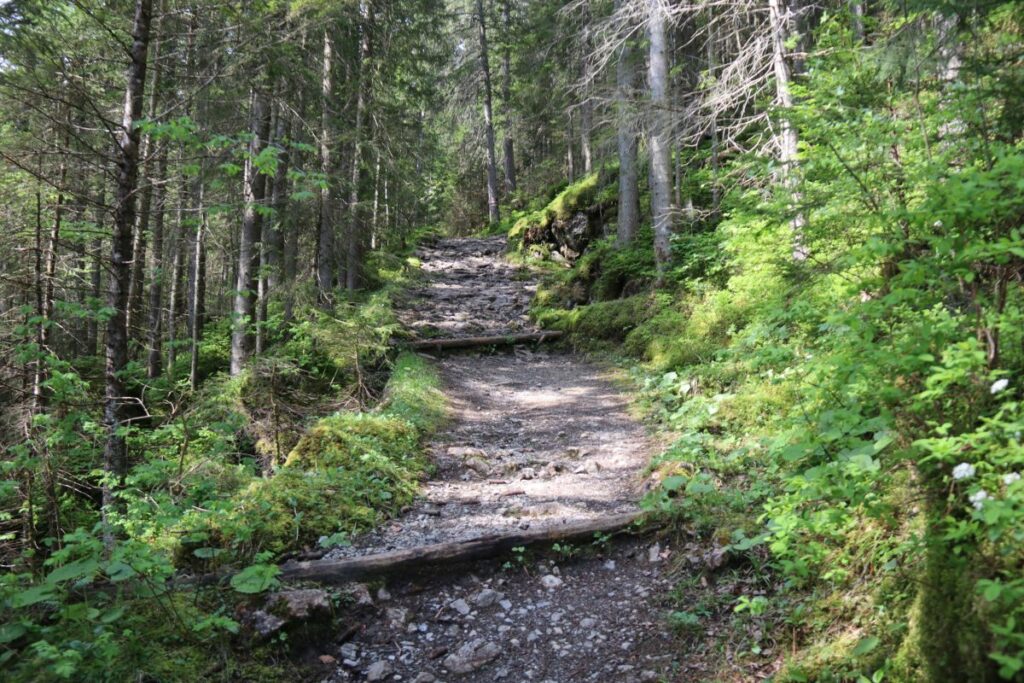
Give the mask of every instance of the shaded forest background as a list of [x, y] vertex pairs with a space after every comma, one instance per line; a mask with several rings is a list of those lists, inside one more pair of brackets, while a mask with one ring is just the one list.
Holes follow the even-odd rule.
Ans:
[[[535, 321], [566, 332], [569, 345], [628, 365], [651, 420], [678, 437], [652, 465], [653, 489], [644, 503], [677, 534], [698, 537], [728, 562], [702, 571], [742, 574], [742, 594], [713, 593], [694, 573], [678, 582], [675, 647], [729, 648], [714, 676], [739, 678], [765, 656], [778, 659], [777, 680], [1019, 680], [1024, 670], [1024, 502], [1021, 395], [1024, 126], [1023, 6], [1017, 2], [735, 0], [730, 2], [486, 0], [109, 0], [10, 0], [0, 5], [0, 320], [0, 559], [0, 661], [14, 679], [195, 679], [213, 656], [225, 676], [288, 676], [288, 648], [280, 642], [245, 652], [235, 602], [275, 587], [276, 562], [337, 544], [399, 512], [429, 467], [421, 444], [443, 421], [444, 401], [434, 369], [419, 356], [394, 351], [403, 334], [393, 308], [421, 275], [413, 248], [440, 235], [507, 234], [512, 257], [545, 274], [532, 310]], [[225, 589], [175, 591], [172, 578], [226, 569], [241, 570]], [[708, 636], [702, 622], [728, 621], [725, 635]]]

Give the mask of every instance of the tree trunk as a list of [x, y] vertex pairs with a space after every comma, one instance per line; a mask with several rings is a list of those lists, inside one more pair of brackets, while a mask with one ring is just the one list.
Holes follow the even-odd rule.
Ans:
[[190, 356], [189, 382], [193, 392], [198, 388], [199, 350], [204, 320], [205, 282], [205, 257], [204, 244], [207, 225], [205, 202], [205, 186], [201, 177], [197, 193], [197, 225], [192, 247], [191, 280], [189, 310]]
[[346, 267], [346, 288], [351, 292], [362, 286], [362, 265], [365, 240], [360, 208], [359, 196], [362, 156], [362, 142], [365, 112], [371, 81], [369, 58], [371, 49], [370, 34], [373, 17], [370, 9], [365, 9], [364, 20], [360, 28], [362, 32], [359, 57], [359, 76], [351, 169], [349, 203], [349, 222]]
[[[719, 181], [720, 161], [718, 126], [717, 119], [717, 112], [711, 115], [709, 134], [711, 139], [710, 144], [710, 160], [713, 174], [711, 187], [712, 197], [712, 218], [717, 219], [720, 210], [721, 198], [721, 193]], [[707, 41], [707, 60], [709, 76], [714, 79], [717, 65], [715, 55], [716, 37], [713, 32]]]
[[669, 149], [668, 74], [666, 48], [666, 33], [667, 13], [664, 0], [647, 0], [648, 6], [647, 20], [649, 39], [649, 66], [648, 77], [652, 109], [650, 115], [649, 126], [651, 210], [654, 229], [654, 249], [659, 279], [663, 277], [670, 258], [670, 242], [672, 231], [671, 200], [671, 163]]
[[576, 174], [574, 148], [574, 139], [575, 135], [574, 130], [572, 110], [567, 111], [567, 148], [566, 157], [568, 182], [571, 184], [575, 182]]
[[[271, 214], [269, 221], [261, 218], [261, 229], [256, 257], [257, 265], [256, 280], [257, 284], [254, 322], [255, 350], [256, 354], [262, 354], [265, 349], [265, 331], [268, 308], [268, 291], [269, 283], [268, 276], [270, 256], [269, 252], [272, 248], [273, 239], [271, 235], [275, 232], [275, 217]], [[268, 104], [268, 119], [267, 138], [264, 143], [265, 148], [275, 147], [279, 115], [276, 108]], [[264, 179], [265, 206], [272, 210], [276, 208], [273, 193], [277, 178], [276, 168], [273, 178]]]
[[258, 267], [262, 220], [260, 210], [265, 198], [266, 175], [260, 172], [254, 162], [263, 149], [269, 126], [268, 111], [265, 92], [259, 88], [254, 88], [251, 94], [250, 123], [250, 138], [244, 170], [243, 191], [244, 209], [239, 241], [236, 283], [234, 298], [230, 363], [230, 375], [235, 376], [241, 373], [252, 350], [253, 338], [253, 326], [256, 297], [256, 272]]
[[486, 31], [486, 19], [482, 0], [477, 0], [476, 5], [479, 28], [480, 54], [481, 66], [484, 82], [484, 117], [488, 160], [487, 175], [488, 210], [489, 221], [491, 225], [497, 224], [500, 220], [498, 196], [495, 144], [495, 136], [493, 123], [491, 77], [490, 73]]
[[588, 175], [592, 172], [593, 166], [592, 139], [593, 117], [593, 102], [591, 98], [591, 84], [592, 78], [589, 61], [590, 44], [589, 7], [584, 6], [584, 25], [581, 39], [583, 51], [580, 62], [581, 83], [580, 83], [582, 99], [580, 106], [580, 133], [582, 172], [584, 176]]
[[[152, 172], [153, 162], [153, 135], [148, 133], [142, 139], [140, 150], [140, 163], [144, 164], [145, 171], [141, 189], [141, 202], [136, 220], [133, 242], [133, 255], [126, 316], [126, 324], [130, 334], [143, 331], [136, 329], [141, 312], [145, 285], [147, 244], [154, 189], [154, 183], [158, 181]], [[152, 75], [147, 117], [150, 121], [156, 119], [161, 89], [162, 63], [160, 58], [163, 42], [160, 37], [163, 12], [163, 2], [159, 2], [158, 16], [153, 29], [154, 36], [152, 40]]]
[[793, 243], [792, 256], [795, 261], [804, 261], [808, 256], [803, 233], [806, 221], [799, 204], [801, 198], [799, 193], [798, 134], [790, 118], [790, 111], [793, 105], [793, 99], [790, 88], [791, 80], [791, 71], [786, 58], [786, 43], [790, 36], [788, 8], [783, 4], [784, 0], [769, 0], [769, 14], [773, 54], [773, 65], [776, 84], [777, 103], [781, 111], [777, 141], [782, 176], [781, 181], [790, 193], [795, 212], [791, 221], [793, 232]]
[[371, 222], [370, 247], [372, 251], [378, 248], [378, 233], [379, 227], [378, 223], [380, 208], [380, 192], [381, 170], [381, 155], [378, 150], [376, 157], [374, 175], [374, 189]]
[[[36, 327], [37, 333], [38, 357], [34, 364], [33, 397], [33, 414], [40, 414], [47, 404], [45, 383], [48, 378], [48, 364], [45, 357], [50, 351], [54, 309], [54, 289], [57, 261], [57, 250], [60, 239], [65, 207], [65, 199], [63, 191], [67, 178], [67, 155], [62, 155], [57, 174], [59, 187], [53, 209], [53, 215], [48, 238], [44, 249], [42, 238], [43, 195], [39, 189], [36, 194], [36, 286], [38, 323]], [[66, 135], [64, 141], [64, 149], [69, 151], [69, 141]]]
[[[67, 178], [67, 154], [62, 154], [57, 176], [60, 188], [56, 198], [50, 232], [45, 251], [45, 259], [40, 258], [42, 250], [41, 193], [37, 191], [36, 260], [38, 321], [37, 332], [38, 353], [34, 369], [32, 416], [42, 415], [46, 411], [49, 391], [46, 385], [49, 375], [49, 364], [48, 357], [51, 353], [51, 328], [54, 323], [54, 290], [57, 262], [57, 250], [60, 239], [65, 207], [65, 199], [63, 191]], [[35, 450], [43, 464], [46, 501], [44, 512], [47, 522], [47, 535], [60, 543], [60, 507], [57, 492], [55, 466], [45, 436], [41, 434], [30, 417], [28, 431]], [[63, 143], [63, 149], [70, 153], [70, 139], [66, 132]], [[40, 273], [41, 261], [46, 262]], [[70, 119], [67, 124], [70, 131]]]
[[287, 141], [291, 133], [291, 120], [286, 110], [282, 107], [279, 112], [275, 134], [275, 140], [279, 150], [278, 163], [271, 190], [271, 205], [273, 209], [273, 221], [264, 241], [264, 253], [266, 257], [266, 271], [268, 294], [272, 294], [281, 284], [283, 276], [283, 256], [285, 249], [285, 237], [289, 203], [289, 186], [288, 175], [290, 168], [290, 156], [287, 146]]
[[[635, 238], [639, 224], [639, 201], [637, 155], [638, 144], [636, 131], [632, 119], [630, 103], [636, 87], [637, 73], [636, 63], [630, 41], [626, 39], [619, 50], [616, 72], [616, 93], [617, 137], [619, 164], [617, 243], [620, 247], [627, 245]], [[617, 6], [621, 5], [622, 0], [618, 0]]]
[[317, 303], [324, 308], [330, 308], [333, 302], [334, 270], [334, 232], [330, 176], [331, 172], [331, 152], [332, 136], [331, 105], [333, 97], [332, 63], [333, 59], [333, 45], [329, 30], [325, 29], [323, 37], [323, 46], [321, 92], [320, 169], [324, 179], [320, 192], [320, 204], [319, 227], [316, 257]]
[[[92, 297], [92, 301], [98, 301], [103, 293], [103, 238], [96, 238], [88, 249], [92, 254], [92, 268], [89, 272], [89, 292]], [[99, 323], [94, 311], [89, 316], [89, 322], [86, 328], [85, 346], [88, 353], [99, 353]], [[101, 220], [96, 220], [96, 229], [101, 230], [103, 225]], [[102, 213], [102, 209], [96, 209], [97, 214]]]
[[173, 372], [176, 361], [177, 349], [176, 338], [178, 331], [178, 324], [182, 292], [182, 274], [185, 256], [185, 238], [188, 229], [185, 216], [186, 212], [185, 205], [188, 200], [187, 178], [182, 178], [179, 187], [177, 199], [178, 205], [176, 212], [176, 227], [173, 244], [173, 256], [171, 270], [168, 277], [169, 285], [166, 325], [166, 337], [170, 342], [167, 347], [167, 372]]
[[864, 22], [864, 2], [861, 0], [853, 0], [850, 4], [851, 21], [854, 38], [858, 43], [863, 42], [865, 37]]
[[504, 176], [506, 193], [510, 195], [515, 192], [517, 186], [515, 165], [513, 133], [513, 113], [511, 101], [511, 36], [512, 28], [511, 23], [510, 0], [502, 0], [502, 7], [503, 22], [505, 31], [505, 44], [502, 62], [502, 102], [505, 112], [505, 126], [503, 143], [504, 149]]
[[162, 347], [162, 313], [164, 266], [164, 234], [166, 199], [167, 152], [166, 148], [159, 153], [153, 188], [153, 203], [152, 266], [149, 277], [150, 286], [149, 295], [147, 376], [151, 379], [159, 376], [161, 371]]
[[[117, 181], [113, 219], [110, 279], [107, 302], [112, 314], [107, 321], [104, 422], [108, 433], [104, 453], [104, 468], [116, 487], [123, 481], [128, 469], [126, 441], [123, 432], [127, 406], [125, 385], [122, 374], [128, 362], [128, 330], [126, 324], [129, 284], [132, 259], [132, 233], [135, 222], [140, 133], [136, 125], [142, 114], [151, 18], [152, 0], [136, 0], [130, 53], [131, 63], [128, 71], [122, 123], [116, 146], [117, 164]], [[103, 484], [104, 541], [108, 548], [112, 548], [114, 535], [109, 516], [114, 506], [114, 493], [109, 480]]]

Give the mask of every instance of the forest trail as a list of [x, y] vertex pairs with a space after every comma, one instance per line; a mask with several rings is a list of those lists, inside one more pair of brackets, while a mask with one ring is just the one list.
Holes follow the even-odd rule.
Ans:
[[[394, 582], [373, 597], [374, 607], [350, 641], [342, 645], [333, 681], [532, 681], [545, 682], [670, 680], [674, 664], [660, 602], [669, 590], [664, 550], [631, 538], [597, 547], [587, 541], [545, 558], [514, 552], [510, 562], [485, 561], [453, 574], [439, 569], [426, 576]], [[636, 510], [642, 472], [655, 446], [641, 425], [627, 414], [627, 401], [600, 368], [564, 352], [518, 347], [507, 353], [465, 353], [437, 358], [451, 406], [451, 422], [430, 446], [437, 468], [421, 499], [399, 519], [327, 556], [338, 559], [506, 533], [549, 528]], [[535, 287], [527, 272], [504, 260], [504, 239], [445, 239], [419, 251], [428, 278], [401, 315], [405, 324], [422, 336], [460, 337], [533, 331], [526, 310]]]

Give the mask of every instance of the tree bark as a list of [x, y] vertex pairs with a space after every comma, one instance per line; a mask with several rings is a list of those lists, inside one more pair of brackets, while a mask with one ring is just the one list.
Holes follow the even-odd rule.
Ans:
[[[103, 242], [102, 237], [96, 237], [91, 243], [90, 248], [92, 259], [92, 265], [90, 275], [90, 292], [92, 305], [100, 301], [102, 294], [102, 280]], [[100, 325], [97, 317], [94, 313], [89, 316], [87, 325], [86, 342], [87, 353], [99, 353]], [[106, 200], [105, 186], [101, 182], [96, 199], [95, 218], [95, 229], [97, 234], [102, 234], [106, 217], [104, 207]]]
[[790, 20], [788, 9], [784, 4], [785, 0], [769, 0], [769, 16], [773, 55], [773, 66], [776, 84], [776, 97], [780, 112], [779, 132], [776, 139], [781, 167], [781, 181], [791, 195], [794, 212], [791, 224], [793, 231], [792, 258], [796, 261], [804, 261], [808, 255], [803, 233], [806, 223], [805, 216], [800, 208], [798, 146], [799, 142], [798, 133], [791, 120], [790, 113], [794, 103], [790, 87], [792, 76], [791, 70], [787, 61], [785, 45], [790, 35]]
[[853, 0], [850, 4], [851, 26], [855, 40], [859, 43], [863, 41], [865, 37], [864, 22], [864, 7], [865, 3], [861, 0]]
[[484, 82], [484, 101], [483, 105], [487, 153], [488, 157], [487, 176], [488, 211], [489, 223], [495, 226], [500, 220], [498, 194], [494, 128], [493, 124], [491, 79], [486, 31], [486, 19], [482, 0], [477, 0], [476, 5], [479, 28], [480, 56], [481, 66]]
[[239, 242], [236, 283], [234, 298], [230, 360], [230, 376], [237, 376], [244, 368], [253, 346], [253, 327], [256, 298], [256, 272], [258, 267], [262, 220], [260, 210], [265, 198], [266, 176], [256, 167], [255, 160], [263, 150], [269, 124], [266, 93], [260, 88], [254, 88], [251, 94], [250, 121], [250, 137], [244, 169], [243, 192], [244, 209]]
[[[142, 114], [151, 18], [152, 0], [136, 0], [130, 53], [131, 63], [128, 71], [122, 122], [116, 146], [117, 164], [117, 182], [114, 205], [108, 305], [112, 312], [107, 322], [104, 421], [107, 431], [104, 459], [104, 469], [116, 488], [123, 482], [128, 466], [126, 441], [123, 432], [127, 406], [125, 385], [122, 375], [128, 362], [128, 332], [126, 321], [136, 205], [140, 134], [136, 125]], [[113, 546], [114, 531], [110, 523], [110, 514], [115, 506], [114, 491], [109, 480], [103, 484], [102, 500], [104, 523], [104, 540], [108, 548]]]
[[290, 168], [290, 156], [287, 146], [291, 132], [291, 118], [282, 107], [278, 113], [277, 127], [274, 136], [279, 150], [278, 163], [271, 190], [271, 205], [273, 209], [273, 221], [264, 241], [264, 248], [268, 293], [272, 294], [281, 284], [283, 276], [283, 256], [285, 249], [285, 235], [287, 228], [289, 201], [289, 184], [288, 175]]
[[[631, 243], [635, 238], [639, 224], [639, 201], [637, 156], [638, 144], [636, 131], [632, 120], [630, 103], [636, 87], [637, 69], [632, 47], [630, 42], [627, 38], [620, 49], [616, 69], [616, 89], [615, 94], [617, 125], [617, 140], [619, 163], [618, 196], [617, 244], [621, 247]], [[623, 0], [617, 0], [617, 9]]]
[[568, 182], [571, 184], [575, 182], [576, 176], [576, 167], [574, 149], [574, 140], [575, 134], [574, 130], [572, 109], [567, 112], [567, 146], [566, 157]]
[[671, 172], [669, 143], [668, 74], [666, 47], [666, 34], [667, 12], [665, 5], [666, 0], [647, 0], [647, 25], [649, 37], [649, 63], [648, 78], [650, 90], [651, 108], [649, 126], [651, 208], [654, 230], [654, 250], [659, 279], [664, 276], [670, 257], [670, 243], [672, 231], [671, 200]]
[[166, 324], [166, 337], [170, 342], [167, 347], [167, 372], [173, 372], [177, 354], [176, 336], [178, 332], [178, 325], [182, 296], [182, 275], [184, 267], [186, 237], [188, 228], [186, 218], [186, 205], [188, 201], [188, 180], [183, 177], [180, 181], [177, 197], [178, 204], [176, 212], [176, 229], [174, 235], [172, 264], [168, 279], [169, 283]]
[[323, 176], [323, 184], [320, 191], [320, 202], [319, 225], [316, 259], [317, 298], [319, 306], [330, 309], [333, 302], [334, 272], [334, 232], [330, 176], [332, 169], [331, 155], [332, 135], [331, 104], [333, 96], [332, 64], [333, 60], [333, 43], [328, 29], [324, 29], [321, 87], [320, 169]]
[[153, 196], [152, 266], [149, 274], [148, 335], [147, 375], [151, 379], [159, 376], [161, 371], [162, 349], [162, 314], [164, 267], [164, 234], [166, 201], [167, 149], [162, 149], [159, 155], [154, 179]]
[[581, 40], [583, 51], [580, 61], [581, 87], [582, 100], [580, 106], [580, 133], [582, 172], [584, 176], [588, 175], [592, 172], [593, 166], [592, 138], [593, 118], [593, 102], [591, 98], [591, 85], [592, 77], [589, 61], [590, 44], [589, 7], [584, 5], [584, 23]]
[[[154, 183], [159, 181], [151, 170], [154, 162], [153, 155], [153, 134], [147, 133], [142, 140], [140, 148], [140, 163], [144, 165], [145, 170], [141, 190], [141, 203], [137, 214], [133, 244], [133, 255], [126, 316], [126, 324], [130, 334], [137, 331], [138, 320], [141, 315], [146, 272], [146, 252], [154, 189]], [[151, 121], [156, 118], [161, 91], [162, 69], [161, 55], [162, 41], [160, 37], [163, 12], [163, 1], [158, 4], [158, 17], [153, 28], [152, 47], [152, 75], [150, 87], [150, 95], [147, 111], [147, 118]]]
[[502, 11], [505, 34], [505, 44], [502, 62], [502, 102], [505, 112], [505, 126], [503, 142], [504, 152], [503, 156], [505, 189], [509, 195], [515, 192], [517, 185], [515, 162], [513, 132], [514, 128], [511, 98], [511, 21], [510, 0], [502, 0]]
[[371, 251], [378, 248], [378, 239], [380, 203], [381, 162], [381, 155], [379, 150], [376, 155], [376, 159], [374, 167], [374, 191], [372, 207], [370, 238], [370, 245]]
[[348, 238], [346, 266], [346, 288], [351, 292], [362, 286], [363, 255], [365, 247], [365, 241], [359, 196], [361, 174], [363, 133], [365, 113], [371, 81], [369, 60], [371, 51], [370, 34], [373, 19], [372, 8], [364, 7], [364, 19], [360, 26], [361, 36], [359, 59], [359, 76], [350, 181]]
[[197, 194], [197, 225], [192, 247], [191, 282], [189, 307], [190, 357], [189, 382], [193, 391], [198, 388], [199, 376], [199, 349], [204, 321], [205, 281], [206, 262], [204, 246], [207, 223], [205, 205], [205, 185], [200, 175]]

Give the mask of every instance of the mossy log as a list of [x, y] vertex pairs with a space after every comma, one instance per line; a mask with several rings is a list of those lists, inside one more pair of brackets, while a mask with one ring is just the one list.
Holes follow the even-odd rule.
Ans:
[[544, 332], [458, 338], [443, 338], [411, 341], [406, 345], [413, 350], [435, 351], [491, 346], [512, 345], [530, 343], [540, 343], [558, 339], [563, 335], [563, 331], [542, 331]]
[[495, 557], [516, 547], [545, 542], [566, 542], [592, 539], [595, 533], [609, 534], [626, 530], [641, 518], [642, 513], [637, 511], [514, 533], [490, 535], [468, 540], [435, 544], [359, 557], [331, 560], [315, 560], [283, 564], [278, 578], [283, 581], [308, 581], [331, 584], [338, 584], [374, 577], [411, 573], [426, 567], [458, 563]]

